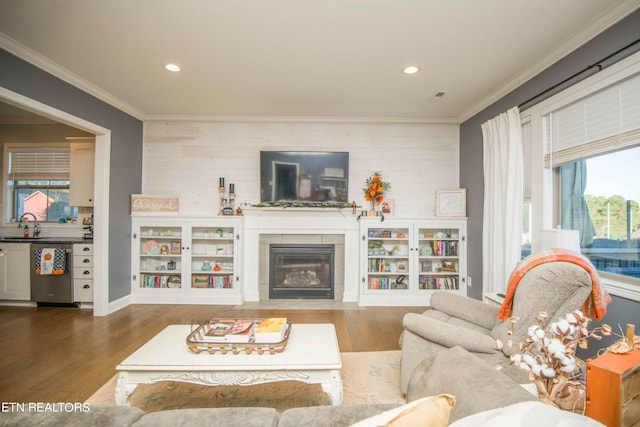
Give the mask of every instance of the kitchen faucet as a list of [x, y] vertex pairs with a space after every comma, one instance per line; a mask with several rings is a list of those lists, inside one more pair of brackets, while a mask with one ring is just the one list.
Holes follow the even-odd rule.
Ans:
[[34, 225], [33, 238], [37, 238], [39, 236], [40, 232], [40, 227], [36, 215], [30, 212], [25, 212], [20, 216], [19, 223], [19, 228], [24, 228], [28, 226], [23, 222], [26, 221], [24, 217], [27, 215], [31, 215], [33, 219], [34, 223]]

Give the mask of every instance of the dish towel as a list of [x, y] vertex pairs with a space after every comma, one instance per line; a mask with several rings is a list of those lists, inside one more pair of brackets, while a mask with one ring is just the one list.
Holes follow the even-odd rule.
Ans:
[[35, 250], [35, 273], [41, 275], [61, 275], [65, 273], [66, 265], [66, 252], [64, 249], [48, 248], [39, 248]]

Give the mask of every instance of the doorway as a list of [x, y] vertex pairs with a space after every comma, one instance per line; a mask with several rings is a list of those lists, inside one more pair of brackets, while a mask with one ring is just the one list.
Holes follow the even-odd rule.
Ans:
[[29, 112], [84, 131], [95, 135], [94, 201], [94, 233], [93, 237], [94, 255], [94, 281], [93, 312], [94, 316], [104, 316], [109, 314], [108, 268], [109, 264], [108, 242], [109, 230], [109, 190], [111, 131], [100, 126], [4, 88], [0, 87], [0, 101]]

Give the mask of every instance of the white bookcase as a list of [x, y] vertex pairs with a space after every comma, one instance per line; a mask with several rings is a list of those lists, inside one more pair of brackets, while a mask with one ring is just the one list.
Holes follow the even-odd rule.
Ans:
[[175, 217], [141, 217], [137, 216], [132, 219], [132, 297], [134, 303], [164, 303], [237, 305], [242, 303], [240, 272], [240, 239], [241, 219], [234, 217], [215, 217], [211, 219]]
[[386, 305], [429, 306], [430, 294], [437, 290], [444, 290], [466, 295], [467, 290], [466, 261], [466, 218], [456, 219], [387, 219], [383, 221], [376, 217], [361, 218], [361, 282], [360, 305]]

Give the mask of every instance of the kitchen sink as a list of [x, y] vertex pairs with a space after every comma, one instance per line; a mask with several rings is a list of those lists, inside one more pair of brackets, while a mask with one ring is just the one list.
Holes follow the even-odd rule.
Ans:
[[27, 241], [35, 241], [40, 240], [39, 238], [35, 238], [31, 237], [27, 238], [28, 237], [14, 237], [10, 236], [12, 237], [0, 237], [0, 240], [8, 240]]
[[53, 243], [64, 242], [62, 243], [71, 242], [81, 242], [87, 240], [80, 238], [58, 237], [38, 237], [36, 238], [32, 237], [26, 238], [27, 237], [11, 236], [0, 237], [0, 242], [27, 242], [31, 243], [35, 242], [48, 243]]

